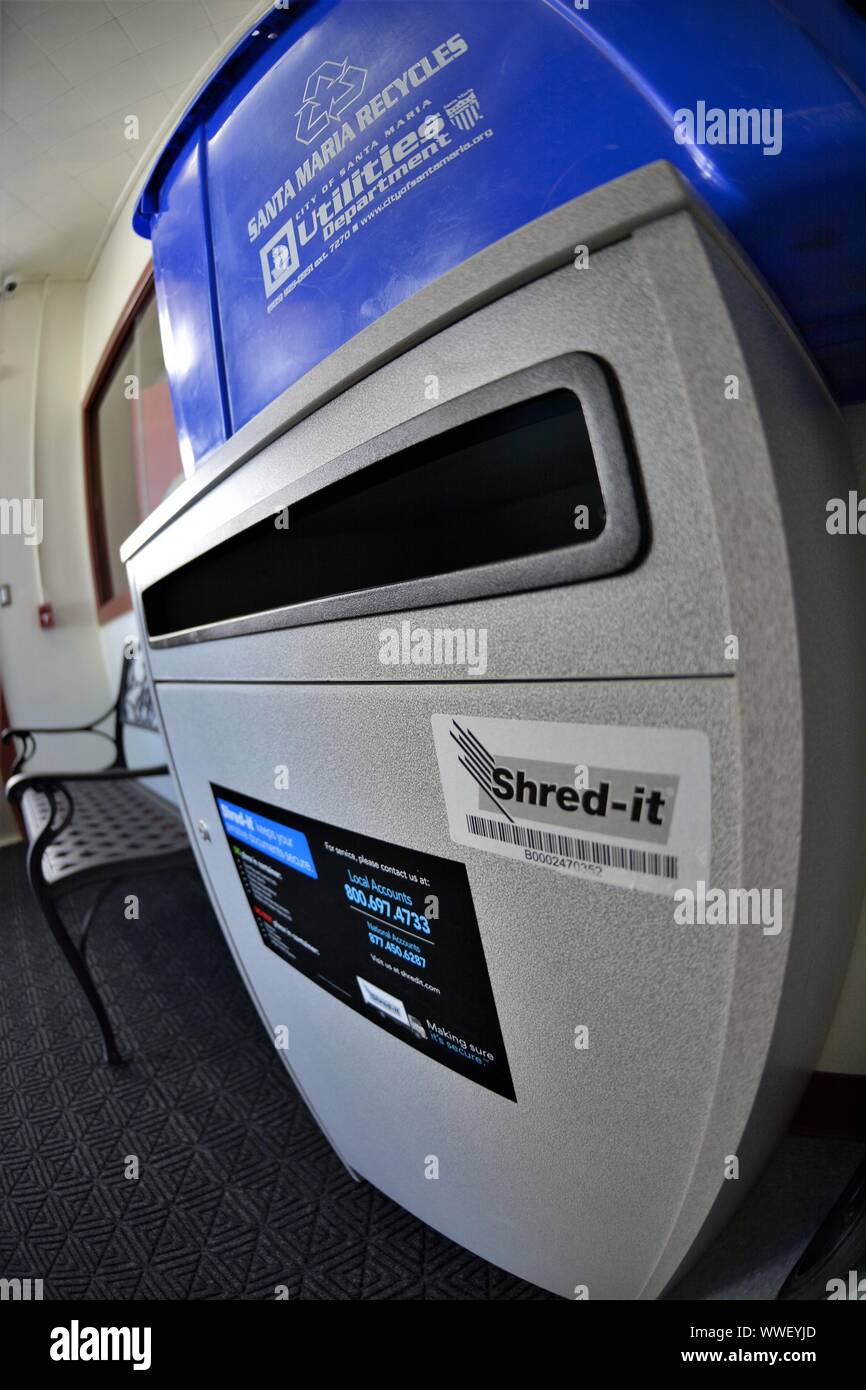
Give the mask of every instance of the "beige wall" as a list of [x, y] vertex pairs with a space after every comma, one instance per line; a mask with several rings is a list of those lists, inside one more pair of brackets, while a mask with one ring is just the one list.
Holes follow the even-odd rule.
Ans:
[[[105, 346], [135, 286], [150, 262], [150, 243], [135, 234], [130, 223], [136, 200], [134, 196], [121, 211], [109, 235], [87, 287], [84, 307], [80, 380], [80, 390], [82, 398], [93, 376]], [[100, 627], [99, 636], [103, 660], [108, 669], [119, 673], [124, 641], [129, 635], [138, 635], [138, 629], [133, 613], [128, 613]], [[154, 765], [165, 761], [165, 751], [159, 737], [144, 730], [131, 729], [127, 737], [129, 761], [137, 766]], [[176, 800], [170, 780], [148, 781], [150, 787]]]
[[[0, 302], [0, 497], [32, 497], [33, 449], [36, 456], [36, 496], [43, 501], [43, 543], [38, 547], [25, 545], [23, 537], [0, 536], [0, 581], [12, 584], [12, 606], [0, 610], [0, 674], [10, 718], [16, 724], [77, 724], [91, 719], [110, 703], [111, 695], [97, 623], [90, 565], [84, 496], [80, 414], [81, 327], [86, 286], [78, 282], [49, 283], [44, 293], [42, 285], [23, 284], [14, 297]], [[105, 762], [103, 741], [82, 734], [64, 739], [40, 739], [38, 767], [100, 766]], [[40, 565], [45, 599], [55, 606], [56, 628], [41, 631], [37, 619]], [[37, 378], [34, 444], [33, 388]]]
[[[133, 232], [131, 220], [138, 197], [138, 188], [119, 211], [101, 250], [86, 287], [82, 314], [79, 389], [82, 400], [105, 346], [138, 280], [151, 261], [150, 243]], [[251, 21], [262, 12], [263, 4], [256, 0], [215, 52], [206, 67], [198, 74], [169, 117], [149, 156], [143, 159], [142, 185], [147, 170], [189, 99], [203, 84], [209, 71], [216, 67]], [[103, 663], [115, 681], [119, 672], [124, 639], [138, 631], [134, 617], [130, 612], [97, 629]], [[128, 735], [128, 756], [131, 763], [141, 766], [164, 762], [165, 752], [160, 738], [145, 731], [132, 729]], [[147, 785], [176, 801], [174, 789], [169, 779], [150, 781]]]
[[[90, 280], [23, 284], [13, 298], [0, 300], [0, 498], [32, 496], [33, 388], [37, 380], [35, 434], [37, 496], [43, 499], [44, 539], [37, 552], [20, 537], [0, 536], [0, 582], [12, 585], [13, 605], [0, 609], [0, 676], [11, 721], [17, 725], [85, 723], [110, 705], [117, 689], [124, 637], [137, 631], [132, 613], [99, 626], [90, 560], [83, 466], [81, 418], [83, 399], [106, 344], [133, 289], [150, 260], [150, 245], [131, 231], [132, 200], [115, 222]], [[110, 760], [112, 750], [102, 739], [82, 735], [39, 739], [39, 755], [32, 768], [100, 767]], [[141, 765], [165, 761], [161, 740], [145, 731], [130, 730], [128, 738], [129, 759]], [[45, 598], [54, 604], [57, 627], [43, 632], [37, 625], [40, 565]], [[151, 784], [171, 795], [169, 782]], [[0, 839], [9, 828], [5, 819], [0, 824]]]
[[[38, 491], [44, 500], [45, 538], [39, 554], [44, 571], [45, 596], [55, 604], [57, 628], [42, 632], [35, 621], [40, 594], [33, 551], [19, 538], [0, 537], [0, 580], [13, 586], [13, 606], [0, 609], [0, 679], [13, 723], [79, 723], [102, 711], [115, 698], [124, 637], [136, 630], [131, 614], [99, 627], [87, 535], [81, 435], [81, 409], [84, 395], [105, 346], [134, 287], [150, 259], [150, 244], [132, 233], [131, 220], [136, 194], [119, 209], [87, 280], [49, 283], [40, 342], [41, 284], [23, 284], [12, 299], [0, 301], [0, 497], [29, 496], [33, 436], [32, 388], [38, 382], [36, 433]], [[97, 767], [105, 764], [109, 745], [90, 736], [42, 740], [38, 767]], [[258, 0], [236, 24], [175, 105], [149, 151], [142, 151], [142, 178], [189, 99], [264, 5]], [[161, 740], [145, 731], [129, 731], [129, 759], [141, 765], [165, 760]], [[149, 784], [172, 795], [169, 782]]]

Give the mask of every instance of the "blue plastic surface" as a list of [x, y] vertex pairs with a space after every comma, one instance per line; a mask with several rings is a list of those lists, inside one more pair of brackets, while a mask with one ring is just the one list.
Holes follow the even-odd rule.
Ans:
[[[866, 398], [866, 101], [856, 79], [866, 77], [866, 23], [841, 0], [789, 0], [727, 0], [722, 6], [683, 0], [593, 0], [586, 10], [564, 0], [295, 0], [288, 12], [277, 8], [239, 45], [188, 112], [146, 187], [134, 225], [151, 236], [174, 401], [181, 427], [197, 460], [357, 332], [444, 272], [534, 218], [604, 182], [661, 157], [674, 162], [730, 229], [784, 304], [841, 401]], [[700, 121], [683, 144], [682, 110], [696, 111], [763, 108], [765, 125], [757, 143], [699, 143]], [[197, 178], [203, 195], [197, 211], [191, 185]]]
[[181, 457], [186, 472], [228, 437], [230, 431], [218, 319], [213, 309], [215, 292], [211, 264], [211, 249], [206, 202], [205, 143], [203, 133], [194, 131], [174, 162], [161, 189], [161, 212], [153, 242], [154, 276], [163, 350], [173, 403]]

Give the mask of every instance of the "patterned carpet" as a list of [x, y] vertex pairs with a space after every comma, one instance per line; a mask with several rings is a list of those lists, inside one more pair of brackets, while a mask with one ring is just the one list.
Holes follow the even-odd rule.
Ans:
[[[91, 931], [90, 958], [129, 1063], [118, 1070], [100, 1065], [96, 1028], [72, 977], [29, 896], [22, 846], [0, 849], [0, 1277], [43, 1279], [46, 1299], [270, 1300], [277, 1296], [306, 1300], [436, 1300], [547, 1299], [553, 1297], [484, 1262], [425, 1226], [365, 1182], [354, 1183], [324, 1140], [276, 1056], [242, 985], [200, 883], [191, 872], [127, 883], [104, 904]], [[788, 1137], [724, 1234], [668, 1297], [701, 1300], [771, 1298], [863, 1154], [863, 1144]], [[141, 919], [126, 921], [121, 896], [132, 891], [140, 897]], [[139, 1177], [125, 1177], [131, 1157], [138, 1159]]]
[[[0, 850], [0, 1277], [43, 1278], [45, 1299], [272, 1300], [279, 1285], [290, 1299], [545, 1299], [551, 1297], [480, 1260], [423, 1225], [366, 1183], [354, 1183], [324, 1140], [278, 1060], [242, 985], [198, 880], [189, 872], [128, 883], [104, 904], [91, 931], [90, 959], [129, 1063], [119, 1070], [101, 1066], [95, 1025], [72, 977], [29, 896], [22, 846]], [[131, 891], [140, 896], [141, 920], [126, 921], [121, 898]], [[137, 1157], [139, 1177], [124, 1176]]]

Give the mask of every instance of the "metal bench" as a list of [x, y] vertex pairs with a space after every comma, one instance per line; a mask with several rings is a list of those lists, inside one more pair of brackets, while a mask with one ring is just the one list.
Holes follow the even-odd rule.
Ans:
[[[20, 813], [28, 843], [27, 874], [39, 907], [93, 1010], [102, 1034], [104, 1061], [115, 1064], [123, 1061], [104, 1005], [87, 964], [88, 934], [98, 908], [116, 882], [134, 869], [136, 876], [175, 868], [194, 869], [194, 861], [182, 820], [173, 806], [139, 783], [138, 779], [169, 775], [167, 764], [131, 769], [126, 760], [124, 729], [133, 726], [159, 731], [146, 674], [134, 643], [126, 644], [117, 698], [109, 710], [86, 725], [49, 728], [6, 728], [0, 740], [18, 748], [6, 787], [6, 797]], [[64, 773], [22, 771], [36, 751], [36, 734], [88, 733], [108, 739], [115, 751], [112, 764], [100, 771]], [[59, 899], [91, 884], [100, 888], [88, 908], [78, 943], [74, 943], [56, 906]], [[98, 727], [112, 722], [109, 730]]]

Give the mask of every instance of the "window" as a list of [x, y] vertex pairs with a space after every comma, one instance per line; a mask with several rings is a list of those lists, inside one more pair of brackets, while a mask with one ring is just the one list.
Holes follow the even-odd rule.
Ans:
[[160, 337], [152, 273], [150, 268], [139, 282], [104, 353], [84, 403], [84, 432], [86, 487], [89, 515], [91, 551], [100, 622], [106, 621], [131, 608], [124, 567], [118, 554], [122, 543], [182, 479], [183, 473]]

